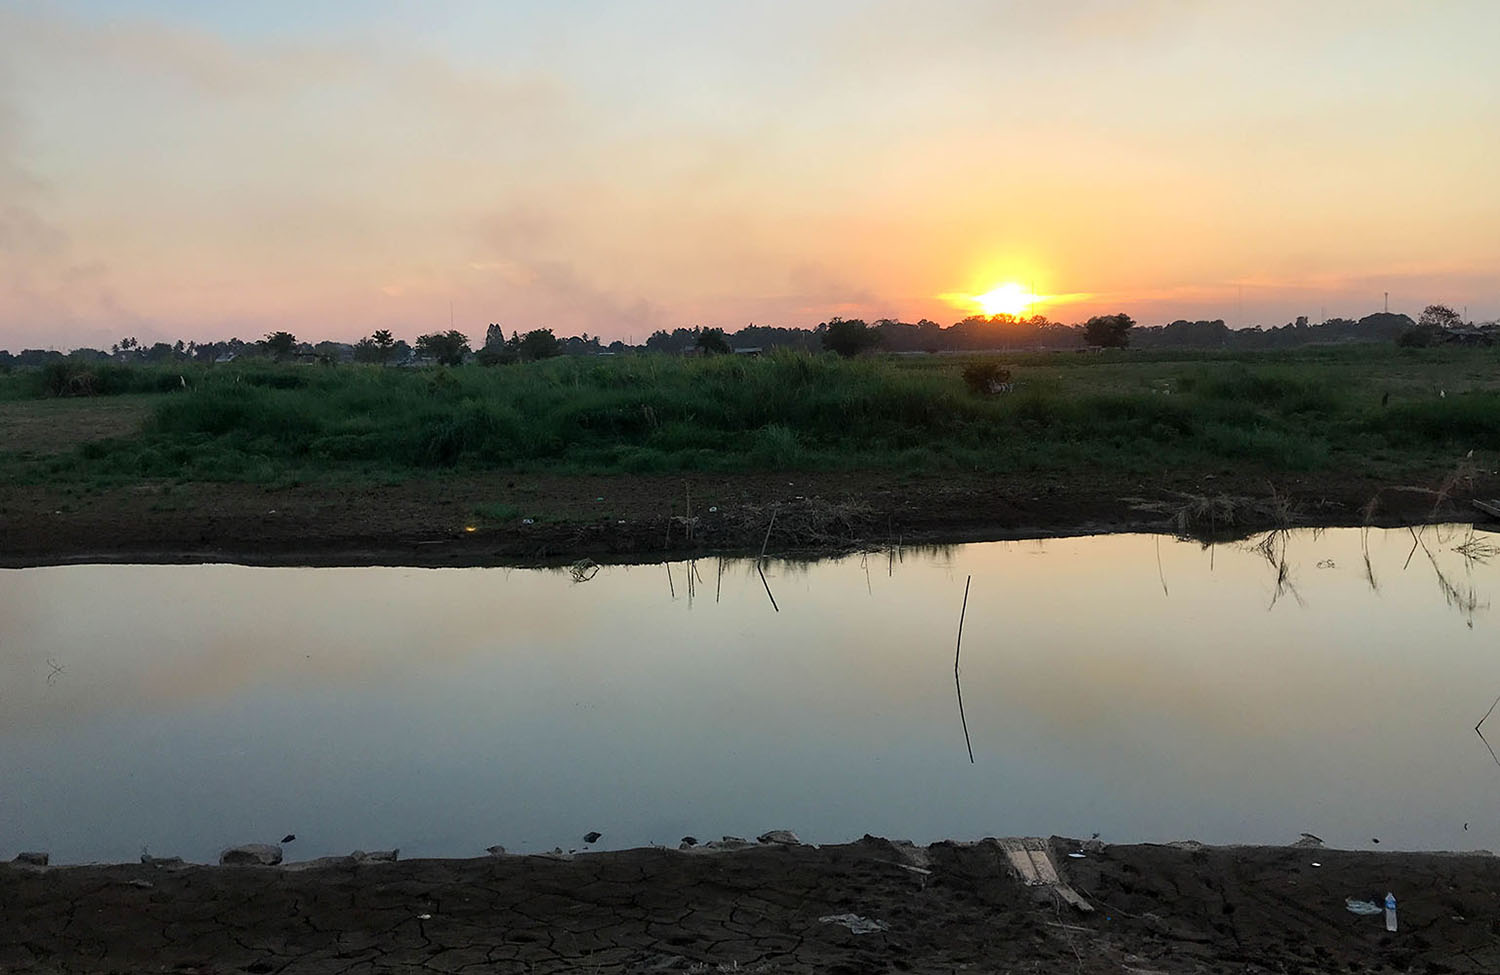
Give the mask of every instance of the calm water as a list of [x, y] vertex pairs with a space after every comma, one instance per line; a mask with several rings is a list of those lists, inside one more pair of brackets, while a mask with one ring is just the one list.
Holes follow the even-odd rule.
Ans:
[[[230, 566], [77, 566], [0, 572], [0, 856], [42, 848], [62, 862], [135, 859], [142, 850], [209, 861], [223, 845], [297, 834], [289, 859], [396, 846], [406, 855], [470, 856], [497, 842], [517, 851], [578, 847], [584, 831], [601, 830], [606, 848], [790, 828], [809, 841], [843, 841], [868, 832], [912, 839], [1062, 833], [1126, 841], [1289, 842], [1305, 829], [1348, 847], [1500, 849], [1500, 768], [1473, 727], [1500, 693], [1500, 643], [1487, 601], [1500, 587], [1499, 535], [1477, 535], [1465, 558], [1466, 529], [1426, 529], [1415, 551], [1409, 530], [1294, 532], [1270, 552], [1127, 535], [991, 544], [767, 568], [777, 612], [752, 564], [699, 560], [690, 593], [687, 564], [605, 568], [581, 584], [566, 572], [489, 569], [267, 569]], [[973, 575], [963, 639], [963, 695], [976, 764], [969, 763], [953, 689], [954, 636], [966, 576]], [[1489, 736], [1500, 750], [1500, 708]]]

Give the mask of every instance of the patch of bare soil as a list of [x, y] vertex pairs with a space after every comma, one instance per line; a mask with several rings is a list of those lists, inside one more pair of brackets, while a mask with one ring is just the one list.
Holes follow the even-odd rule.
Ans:
[[1484, 473], [1455, 488], [1443, 472], [1393, 485], [1358, 477], [1245, 474], [1212, 476], [1165, 472], [1155, 477], [955, 474], [910, 476], [858, 472], [661, 476], [464, 475], [379, 485], [316, 483], [274, 488], [240, 484], [140, 484], [97, 491], [0, 484], [0, 564], [11, 566], [79, 561], [230, 561], [261, 564], [369, 564], [466, 565], [639, 561], [706, 553], [814, 556], [878, 547], [1130, 530], [1238, 534], [1284, 526], [1390, 525], [1474, 518], [1469, 496], [1500, 497], [1500, 478]]
[[[0, 968], [7, 972], [162, 971], [278, 973], [423, 972], [996, 972], [1161, 973], [1500, 972], [1500, 860], [1488, 855], [1354, 853], [1318, 849], [1091, 845], [1082, 860], [1068, 857], [1080, 843], [1055, 837], [1049, 845], [1059, 871], [1092, 911], [1070, 905], [1045, 887], [1025, 887], [996, 841], [917, 848], [868, 837], [843, 847], [767, 846], [707, 854], [648, 849], [558, 859], [534, 856], [380, 863], [343, 860], [315, 868], [100, 866], [43, 869], [0, 867]], [[1381, 901], [1388, 890], [1398, 898], [1398, 931], [1389, 934], [1382, 916], [1350, 913], [1345, 898]]]
[[40, 456], [62, 454], [82, 444], [103, 439], [129, 436], [138, 432], [149, 411], [146, 405], [105, 400], [55, 400], [0, 401], [0, 450]]

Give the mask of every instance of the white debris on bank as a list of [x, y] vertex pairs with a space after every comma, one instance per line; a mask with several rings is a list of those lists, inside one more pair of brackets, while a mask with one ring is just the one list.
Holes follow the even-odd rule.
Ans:
[[870, 934], [889, 930], [889, 925], [880, 920], [867, 918], [851, 913], [846, 913], [819, 917], [820, 922], [842, 925], [856, 935]]

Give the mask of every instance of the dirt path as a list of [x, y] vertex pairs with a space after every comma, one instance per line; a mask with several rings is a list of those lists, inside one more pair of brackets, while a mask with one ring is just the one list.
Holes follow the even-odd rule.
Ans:
[[[768, 846], [706, 854], [651, 849], [557, 859], [519, 856], [384, 863], [341, 862], [314, 869], [120, 866], [39, 869], [0, 867], [0, 969], [7, 972], [168, 971], [276, 973], [429, 972], [987, 972], [1178, 973], [1219, 972], [1500, 972], [1500, 861], [1489, 855], [1377, 854], [1291, 848], [1102, 847], [1070, 860], [1078, 842], [1053, 838], [1051, 849], [1061, 872], [1095, 910], [1087, 914], [1019, 881], [996, 842], [916, 848], [869, 838], [836, 847]], [[1399, 931], [1388, 935], [1382, 917], [1351, 914], [1344, 899], [1381, 899], [1389, 889], [1398, 896]], [[847, 913], [885, 925], [863, 935], [827, 918]]]
[[1288, 512], [1293, 524], [1320, 526], [1405, 523], [1474, 518], [1468, 495], [1500, 496], [1500, 478], [1489, 473], [1442, 504], [1432, 492], [1442, 484], [1442, 471], [1385, 484], [1363, 478], [1249, 473], [1209, 475], [1163, 473], [1153, 477], [948, 474], [912, 476], [857, 472], [659, 476], [470, 475], [408, 481], [386, 485], [319, 483], [271, 488], [243, 484], [153, 483], [97, 490], [0, 485], [0, 566], [79, 561], [230, 561], [266, 564], [350, 564], [475, 565], [647, 560], [688, 553], [756, 554], [764, 543], [771, 554], [818, 555], [881, 545], [941, 543], [1126, 530], [1172, 531], [1171, 512], [1198, 497], [1227, 497], [1238, 506], [1234, 523], [1218, 527], [1243, 532], [1272, 527]]

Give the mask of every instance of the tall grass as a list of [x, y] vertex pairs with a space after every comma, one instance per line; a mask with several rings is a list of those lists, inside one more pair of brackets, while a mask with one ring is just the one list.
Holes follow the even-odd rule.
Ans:
[[260, 480], [291, 469], [405, 472], [452, 469], [539, 468], [583, 472], [790, 469], [988, 470], [1207, 469], [1235, 465], [1287, 471], [1321, 469], [1371, 456], [1500, 447], [1500, 392], [1411, 395], [1383, 408], [1371, 372], [1391, 363], [1363, 353], [1230, 362], [1194, 357], [1057, 356], [1014, 368], [1015, 391], [996, 396], [972, 396], [962, 382], [963, 357], [842, 360], [785, 351], [765, 357], [562, 359], [515, 367], [409, 370], [368, 367], [258, 366], [203, 369], [168, 382], [150, 371], [123, 383], [128, 388], [165, 389], [140, 437], [91, 444], [61, 464], [104, 476], [165, 476]]

